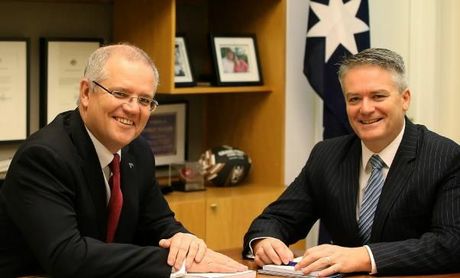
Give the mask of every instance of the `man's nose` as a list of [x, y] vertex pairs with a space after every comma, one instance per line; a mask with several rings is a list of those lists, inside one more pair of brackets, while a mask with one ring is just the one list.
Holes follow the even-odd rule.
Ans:
[[139, 100], [137, 96], [132, 96], [128, 98], [130, 99], [126, 99], [124, 103], [124, 104], [125, 107], [129, 107], [129, 110], [140, 110], [142, 108], [140, 102], [139, 104]]
[[363, 113], [369, 113], [373, 112], [375, 108], [374, 103], [370, 100], [366, 98], [364, 98], [361, 103], [360, 112]]

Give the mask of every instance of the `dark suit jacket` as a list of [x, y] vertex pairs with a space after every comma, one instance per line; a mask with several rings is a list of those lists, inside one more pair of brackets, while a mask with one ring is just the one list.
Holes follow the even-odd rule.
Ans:
[[114, 243], [105, 244], [107, 211], [106, 206], [106, 190], [100, 164], [94, 147], [77, 110], [60, 114], [52, 123], [31, 136], [16, 152], [0, 194], [0, 278], [42, 270], [54, 277], [169, 277], [172, 268], [166, 264], [168, 251], [158, 247], [159, 239], [168, 238], [180, 231], [187, 232], [175, 219], [156, 183], [154, 172], [154, 159], [152, 153], [144, 140], [136, 139], [122, 150], [121, 171], [121, 185], [124, 198], [124, 202]]
[[[406, 128], [400, 145], [388, 173], [376, 211], [369, 246], [373, 253], [379, 274], [388, 275], [460, 271], [460, 146], [454, 142], [427, 130], [424, 126], [415, 125], [406, 119]], [[305, 237], [316, 220], [321, 219], [331, 234], [334, 244], [351, 247], [363, 246], [358, 234], [356, 213], [361, 155], [361, 141], [355, 134], [319, 142], [314, 148], [306, 164], [299, 175], [278, 199], [266, 208], [262, 214], [254, 220], [245, 237], [243, 254], [247, 254], [249, 241], [257, 237], [273, 237], [278, 238], [287, 244], [291, 244]]]

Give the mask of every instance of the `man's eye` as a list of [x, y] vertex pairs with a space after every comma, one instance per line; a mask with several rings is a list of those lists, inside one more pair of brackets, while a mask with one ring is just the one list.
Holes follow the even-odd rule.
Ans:
[[125, 99], [129, 97], [129, 94], [126, 93], [121, 91], [113, 91], [112, 94], [114, 97], [121, 99]]
[[149, 106], [152, 101], [150, 98], [143, 97], [139, 97], [138, 100], [138, 102], [142, 105]]
[[359, 100], [360, 99], [356, 97], [352, 97], [348, 99], [348, 102], [351, 103], [357, 103]]

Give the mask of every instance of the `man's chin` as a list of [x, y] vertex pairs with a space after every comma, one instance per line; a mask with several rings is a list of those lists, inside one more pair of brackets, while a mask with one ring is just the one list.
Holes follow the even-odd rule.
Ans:
[[115, 140], [118, 147], [118, 149], [120, 149], [131, 143], [135, 138], [134, 136], [122, 136], [124, 137], [119, 137]]
[[363, 141], [366, 142], [370, 142], [370, 143], [379, 141], [381, 137], [381, 135], [379, 132], [371, 131], [362, 131], [358, 133], [357, 133], [359, 138]]

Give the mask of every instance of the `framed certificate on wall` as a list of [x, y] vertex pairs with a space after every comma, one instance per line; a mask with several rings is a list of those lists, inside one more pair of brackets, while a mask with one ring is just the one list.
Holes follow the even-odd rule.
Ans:
[[44, 126], [53, 120], [59, 113], [76, 108], [79, 95], [79, 82], [83, 75], [86, 63], [91, 53], [101, 46], [103, 39], [56, 39], [40, 38], [40, 125]]
[[29, 68], [28, 56], [29, 50], [29, 41], [26, 39], [0, 39], [0, 142], [11, 142], [24, 140], [28, 136], [29, 122], [29, 109], [28, 111], [29, 95], [28, 76]]

